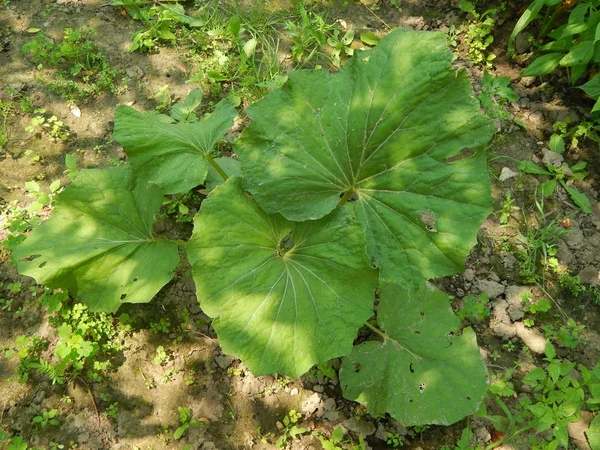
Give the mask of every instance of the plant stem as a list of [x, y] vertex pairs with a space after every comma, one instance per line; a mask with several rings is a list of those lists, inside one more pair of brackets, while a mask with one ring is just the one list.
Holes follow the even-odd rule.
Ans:
[[228, 176], [218, 164], [210, 154], [206, 153], [205, 155], [208, 162], [219, 174], [223, 179], [225, 181], [227, 181], [229, 177]]
[[365, 322], [364, 326], [365, 325], [366, 326], [374, 332], [379, 335], [385, 340], [389, 339], [389, 336], [385, 333], [369, 323], [370, 322]]
[[416, 359], [421, 360], [422, 358], [416, 354], [411, 351], [407, 348], [381, 330], [374, 326], [368, 322], [365, 322], [364, 325], [384, 339], [384, 342], [388, 340], [392, 341], [393, 344], [402, 349], [411, 355]]
[[345, 204], [350, 198], [354, 191], [352, 188], [349, 188], [349, 189], [345, 191], [337, 206], [341, 206]]

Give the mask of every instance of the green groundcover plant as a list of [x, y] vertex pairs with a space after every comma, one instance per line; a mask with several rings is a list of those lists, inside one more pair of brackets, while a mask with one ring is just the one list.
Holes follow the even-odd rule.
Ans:
[[[359, 52], [335, 75], [321, 70], [292, 71], [283, 86], [248, 108], [249, 123], [234, 147], [239, 160], [218, 157], [213, 147], [231, 125], [237, 112], [226, 100], [218, 104], [212, 114], [199, 119], [193, 114], [201, 98], [196, 90], [192, 100], [175, 106], [170, 116], [143, 114], [123, 105], [116, 109], [115, 136], [129, 156], [129, 165], [117, 168], [81, 170], [71, 185], [58, 195], [51, 219], [34, 230], [12, 254], [21, 272], [48, 286], [63, 288], [78, 296], [92, 309], [115, 312], [123, 302], [147, 302], [170, 280], [179, 260], [178, 243], [153, 235], [153, 221], [165, 194], [182, 193], [202, 184], [209, 193], [194, 220], [194, 232], [184, 250], [192, 266], [199, 304], [211, 318], [224, 352], [240, 357], [254, 374], [276, 373], [299, 377], [317, 363], [344, 356], [339, 376], [346, 397], [364, 403], [372, 414], [388, 413], [407, 425], [450, 424], [477, 410], [486, 390], [486, 372], [472, 328], [461, 329], [445, 294], [428, 284], [427, 280], [461, 271], [480, 225], [491, 209], [490, 188], [482, 146], [492, 137], [493, 123], [481, 112], [465, 73], [451, 67], [452, 56], [443, 34], [394, 30], [372, 50]], [[360, 330], [362, 343], [352, 346]]]

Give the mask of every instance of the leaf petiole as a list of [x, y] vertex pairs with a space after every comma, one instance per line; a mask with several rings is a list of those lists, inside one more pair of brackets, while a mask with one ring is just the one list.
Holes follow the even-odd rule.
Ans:
[[394, 344], [402, 349], [407, 352], [415, 358], [419, 360], [422, 359], [421, 357], [412, 352], [407, 348], [401, 344], [396, 340], [392, 338], [387, 334], [370, 323], [365, 321], [364, 325], [384, 339], [384, 342], [388, 340], [392, 341]]
[[350, 188], [344, 192], [344, 194], [338, 203], [337, 207], [338, 206], [341, 206], [345, 204], [351, 197], [354, 193], [354, 190]]
[[222, 177], [224, 181], [227, 181], [229, 177], [228, 176], [215, 160], [209, 153], [206, 153], [205, 156], [208, 162], [219, 174]]

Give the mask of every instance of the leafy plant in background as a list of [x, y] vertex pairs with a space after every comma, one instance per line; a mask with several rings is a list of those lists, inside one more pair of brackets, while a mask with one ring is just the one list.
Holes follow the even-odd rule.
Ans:
[[12, 103], [6, 102], [0, 100], [0, 150], [7, 144], [9, 139], [8, 130], [8, 122], [9, 118], [14, 111]]
[[175, 430], [173, 437], [177, 440], [181, 439], [189, 428], [198, 426], [202, 423], [197, 420], [192, 418], [192, 413], [190, 408], [178, 407], [179, 417], [180, 426]]
[[58, 412], [58, 409], [52, 409], [48, 411], [44, 411], [39, 415], [34, 416], [32, 420], [33, 423], [41, 427], [42, 429], [49, 425], [57, 426], [61, 423], [55, 418]]
[[141, 21], [146, 28], [136, 33], [129, 51], [133, 52], [137, 50], [144, 52], [155, 51], [160, 42], [174, 42], [176, 39], [175, 31], [177, 26], [200, 27], [206, 24], [207, 19], [203, 17], [193, 17], [186, 15], [184, 7], [177, 3], [162, 3], [155, 4], [149, 1], [125, 0], [112, 0], [110, 5], [117, 6], [122, 6], [133, 19]]
[[490, 314], [490, 310], [488, 304], [490, 301], [488, 294], [482, 293], [477, 296], [470, 295], [465, 298], [462, 308], [456, 314], [460, 320], [468, 320], [475, 322], [486, 319]]
[[[567, 67], [571, 84], [575, 84], [587, 70], [589, 66], [597, 65], [600, 61], [600, 57], [595, 49], [597, 40], [596, 29], [600, 21], [600, 15], [597, 10], [598, 5], [596, 0], [585, 0], [578, 2], [563, 2], [559, 0], [535, 0], [528, 7], [515, 26], [509, 40], [509, 49], [513, 46], [516, 36], [534, 20], [539, 19], [541, 10], [546, 8], [546, 14], [541, 27], [540, 37], [549, 41], [542, 45], [539, 50], [546, 53], [538, 57], [522, 72], [522, 76], [537, 76], [549, 74], [559, 67]], [[595, 77], [581, 87], [592, 98], [597, 99], [600, 94], [600, 78]], [[561, 13], [570, 11], [566, 22], [554, 28]], [[593, 110], [598, 109], [597, 104]]]
[[59, 193], [61, 188], [61, 184], [60, 180], [56, 180], [49, 185], [49, 192], [42, 192], [38, 183], [34, 181], [26, 182], [25, 187], [28, 193], [27, 195], [35, 201], [29, 205], [28, 210], [31, 213], [39, 211], [45, 207], [51, 207], [53, 203], [55, 195]]
[[[545, 349], [545, 367], [537, 367], [527, 373], [523, 381], [533, 388], [533, 394], [528, 396], [521, 395], [516, 407], [509, 408], [501, 398], [517, 397], [514, 385], [511, 381], [513, 371], [509, 370], [502, 376], [492, 376], [492, 382], [489, 389], [495, 401], [505, 415], [490, 415], [484, 406], [477, 415], [487, 418], [501, 434], [501, 438], [486, 446], [484, 450], [491, 450], [505, 443], [512, 443], [518, 448], [530, 448], [534, 450], [554, 450], [558, 448], [570, 448], [567, 428], [568, 424], [579, 420], [581, 411], [585, 410], [593, 412], [600, 408], [600, 364], [591, 371], [582, 365], [562, 362], [556, 355], [555, 348], [547, 341]], [[600, 422], [596, 416], [584, 434], [592, 450], [597, 450], [600, 443], [598, 434]], [[535, 427], [536, 433], [525, 433]]]
[[598, 410], [600, 403], [600, 365], [593, 372], [580, 365], [579, 369], [583, 378], [578, 381], [570, 375], [576, 364], [572, 363], [564, 363], [557, 359], [555, 349], [551, 344], [547, 342], [545, 350], [545, 359], [548, 363], [547, 369], [539, 367], [532, 370], [525, 376], [524, 381], [534, 389], [535, 402], [524, 401], [523, 405], [532, 414], [538, 434], [549, 430], [552, 434], [546, 438], [548, 442], [544, 448], [555, 449], [559, 446], [568, 449], [569, 435], [567, 429], [567, 424], [579, 420], [581, 409]]
[[351, 46], [355, 35], [354, 30], [350, 29], [340, 37], [340, 31], [336, 28], [326, 41], [332, 47], [331, 56], [333, 65], [336, 67], [340, 67], [341, 63], [341, 56], [353, 56], [354, 50]]
[[17, 372], [19, 381], [24, 382], [29, 380], [33, 374], [45, 375], [55, 384], [63, 384], [67, 381], [84, 376], [89, 380], [100, 381], [104, 373], [111, 367], [110, 358], [121, 348], [117, 335], [126, 328], [116, 326], [112, 317], [104, 313], [91, 313], [86, 306], [80, 303], [69, 305], [69, 297], [65, 292], [46, 290], [40, 298], [41, 303], [48, 308], [50, 314], [50, 322], [57, 330], [58, 340], [51, 355], [42, 354], [48, 346], [48, 342], [38, 337], [19, 336], [14, 342], [13, 348], [6, 351], [4, 356], [8, 359], [18, 356], [19, 361]]
[[[153, 222], [165, 194], [184, 193], [201, 184], [210, 191], [194, 221], [194, 232], [186, 248], [202, 310], [211, 318], [224, 352], [241, 358], [255, 376], [269, 372], [299, 377], [314, 365], [343, 356], [339, 377], [346, 397], [364, 403], [372, 414], [388, 413], [407, 425], [454, 422], [477, 409], [486, 390], [486, 373], [472, 328], [463, 329], [451, 310], [447, 296], [426, 283], [428, 279], [461, 271], [480, 224], [492, 209], [483, 147], [494, 132], [491, 120], [481, 113], [465, 72], [456, 73], [444, 34], [396, 30], [381, 40], [375, 49], [358, 53], [335, 75], [319, 70], [290, 72], [287, 83], [247, 109], [251, 121], [234, 148], [241, 161], [217, 157], [214, 145], [232, 123], [236, 112], [228, 101], [220, 102], [210, 116], [184, 123], [169, 115], [147, 115], [121, 105], [115, 115], [115, 135], [129, 156], [130, 165], [117, 168], [81, 170], [74, 181], [59, 195], [51, 218], [31, 233], [13, 253], [20, 272], [52, 287], [61, 287], [80, 297], [93, 310], [116, 311], [123, 302], [148, 302], [172, 277], [179, 260], [178, 243], [153, 234]], [[357, 332], [363, 327], [377, 338], [352, 347]], [[374, 291], [379, 290], [378, 315], [373, 319]], [[225, 161], [234, 170], [242, 176], [227, 176]]]
[[[517, 166], [522, 172], [530, 174], [548, 176], [552, 178], [540, 185], [540, 192], [545, 198], [553, 195], [556, 189], [557, 183], [561, 185], [569, 195], [573, 201], [583, 212], [588, 214], [592, 212], [590, 201], [585, 194], [581, 192], [572, 186], [573, 181], [584, 179], [587, 174], [584, 170], [587, 164], [586, 162], [580, 162], [570, 167], [564, 164], [557, 166], [550, 163], [546, 164], [546, 169], [542, 168], [531, 161], [521, 161]], [[565, 145], [563, 138], [557, 134], [553, 134], [550, 139], [549, 145], [550, 151], [560, 155], [564, 153]]]
[[561, 325], [557, 331], [555, 326], [551, 324], [545, 324], [542, 328], [547, 339], [551, 340], [564, 347], [572, 349], [577, 348], [580, 343], [580, 335], [586, 326], [577, 324], [573, 319], [569, 318], [566, 325]]
[[317, 436], [324, 450], [341, 450], [345, 449], [352, 450], [365, 450], [366, 446], [363, 438], [359, 435], [359, 442], [355, 443], [350, 439], [344, 439], [344, 429], [341, 427], [337, 427], [331, 433], [330, 437], [326, 437], [321, 434], [317, 432], [312, 433]]
[[536, 199], [535, 204], [539, 213], [539, 217], [533, 216], [534, 220], [525, 220], [526, 230], [517, 230], [517, 259], [519, 260], [520, 274], [524, 282], [533, 283], [544, 277], [544, 271], [549, 268], [553, 259], [556, 255], [558, 241], [565, 234], [569, 232], [569, 229], [565, 228], [560, 221], [555, 219], [549, 220], [544, 209], [544, 199], [542, 195], [541, 200]]
[[[459, 0], [458, 7], [465, 12], [471, 14], [472, 20], [468, 25], [465, 34], [464, 41], [468, 48], [468, 53], [467, 57], [476, 64], [480, 64], [491, 69], [492, 62], [497, 56], [492, 53], [486, 54], [487, 50], [494, 40], [492, 31], [496, 21], [493, 16], [498, 12], [499, 8], [491, 8], [486, 10], [482, 13], [477, 12], [474, 4], [468, 0]], [[505, 7], [503, 3], [501, 8]]]
[[71, 101], [97, 95], [102, 91], [118, 93], [118, 73], [109, 66], [108, 61], [98, 45], [93, 39], [95, 33], [94, 29], [82, 28], [78, 29], [66, 28], [61, 42], [55, 43], [40, 31], [35, 39], [24, 44], [22, 49], [26, 54], [30, 54], [34, 62], [38, 64], [45, 64], [53, 68], [59, 69], [55, 80], [47, 82], [48, 86], [58, 94]]
[[292, 38], [291, 49], [292, 57], [298, 62], [302, 61], [306, 62], [310, 61], [327, 42], [329, 32], [332, 30], [332, 26], [327, 24], [323, 17], [313, 10], [307, 10], [303, 3], [298, 3], [297, 10], [299, 16], [299, 20], [287, 21], [284, 27]]
[[280, 437], [276, 440], [276, 447], [282, 449], [287, 447], [289, 441], [296, 439], [297, 436], [307, 433], [310, 430], [307, 428], [299, 427], [297, 424], [300, 420], [302, 418], [302, 414], [292, 409], [286, 414], [281, 423], [282, 424], [282, 428]]
[[47, 133], [55, 143], [59, 139], [64, 141], [68, 139], [70, 135], [70, 131], [66, 125], [54, 115], [47, 117], [45, 108], [34, 110], [35, 116], [30, 120], [30, 125], [25, 128], [25, 131], [40, 136]]
[[504, 120], [510, 118], [510, 112], [504, 108], [505, 106], [514, 102], [520, 98], [510, 87], [511, 78], [507, 76], [505, 77], [497, 77], [492, 75], [486, 68], [483, 73], [481, 91], [479, 95], [479, 99], [483, 107], [491, 118]]

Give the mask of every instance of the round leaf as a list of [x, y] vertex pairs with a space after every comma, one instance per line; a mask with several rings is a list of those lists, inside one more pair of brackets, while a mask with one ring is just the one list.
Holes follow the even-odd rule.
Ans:
[[381, 290], [378, 317], [378, 324], [387, 334], [383, 342], [371, 341], [356, 346], [350, 356], [344, 358], [340, 372], [340, 381], [346, 398], [364, 403], [372, 415], [388, 413], [406, 426], [429, 424], [451, 424], [477, 410], [487, 390], [487, 373], [478, 348], [474, 332], [471, 328], [465, 328], [460, 336], [456, 336], [460, 323], [451, 310], [447, 295], [425, 283], [420, 289], [412, 292], [396, 285], [387, 285]]
[[339, 211], [318, 221], [292, 223], [277, 215], [266, 215], [242, 188], [240, 178], [234, 177], [215, 189], [203, 203], [194, 225], [194, 232], [187, 248], [188, 259], [192, 265], [198, 300], [205, 313], [215, 319], [213, 324], [224, 352], [241, 358], [254, 374], [277, 373], [298, 377], [313, 365], [349, 353], [358, 329], [372, 314], [373, 293], [377, 285], [377, 272], [369, 267], [361, 226], [345, 211]]
[[461, 269], [464, 258], [474, 243], [477, 229], [490, 210], [491, 202], [484, 154], [471, 149], [487, 142], [493, 133], [493, 124], [480, 110], [465, 73], [457, 73], [451, 66], [452, 57], [443, 34], [413, 32], [399, 29], [386, 36], [373, 51], [358, 53], [337, 75], [315, 70], [291, 72], [287, 83], [248, 109], [252, 124], [243, 132], [237, 148], [246, 186], [265, 210], [280, 213], [290, 220], [318, 219], [331, 212], [345, 193], [356, 199], [354, 208], [358, 218], [366, 228], [369, 254], [382, 271], [382, 278], [399, 283], [414, 283], [427, 278], [446, 275]]
[[50, 219], [34, 230], [13, 252], [20, 273], [35, 278], [37, 282], [52, 288], [64, 288], [77, 295], [93, 310], [113, 312], [124, 302], [138, 303], [147, 302], [172, 278], [172, 273], [179, 261], [177, 243], [156, 239], [152, 235], [153, 220], [162, 203], [163, 195], [157, 187], [135, 179], [128, 166], [120, 168], [81, 170], [75, 181], [59, 194]]

